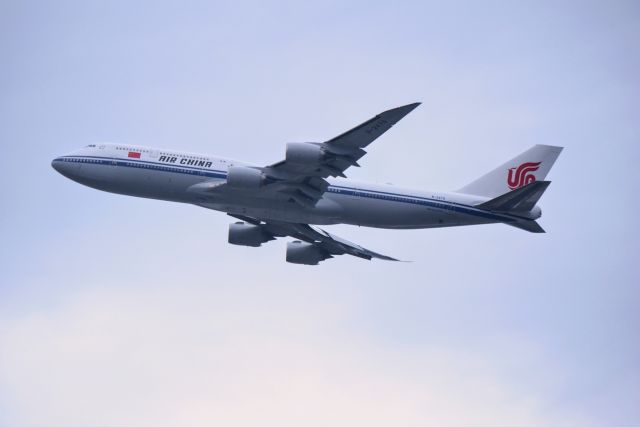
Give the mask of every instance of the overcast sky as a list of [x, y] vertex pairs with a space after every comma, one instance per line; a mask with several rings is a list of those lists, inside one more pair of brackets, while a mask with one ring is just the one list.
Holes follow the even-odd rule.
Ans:
[[[640, 7], [636, 1], [514, 2], [262, 2], [0, 1], [0, 179], [0, 426], [325, 426], [329, 425], [408, 426], [635, 426], [640, 418], [640, 295], [637, 163], [640, 159]], [[554, 181], [541, 201], [543, 236], [500, 225], [400, 232], [335, 225], [327, 229], [367, 247], [413, 263], [369, 262], [345, 256], [311, 267], [284, 263], [285, 239], [255, 249], [227, 245], [228, 216], [192, 206], [113, 195], [84, 187], [60, 176], [50, 166], [51, 159], [93, 142], [121, 142], [193, 151], [267, 164], [282, 159], [286, 141], [325, 141], [385, 109], [416, 101], [424, 103], [370, 147], [361, 168], [347, 171], [350, 178], [435, 190], [456, 189], [536, 143], [566, 146], [548, 178]]]

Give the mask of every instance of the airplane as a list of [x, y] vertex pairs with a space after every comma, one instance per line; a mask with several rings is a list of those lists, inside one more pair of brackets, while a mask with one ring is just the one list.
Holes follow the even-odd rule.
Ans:
[[498, 223], [502, 223], [534, 233], [545, 233], [536, 221], [542, 214], [537, 202], [550, 184], [545, 178], [562, 150], [558, 146], [536, 145], [465, 186], [453, 192], [435, 192], [404, 189], [393, 186], [356, 182], [346, 179], [345, 172], [349, 167], [359, 167], [358, 161], [366, 154], [365, 148], [413, 110], [421, 103], [414, 103], [385, 111], [350, 130], [324, 142], [294, 142], [286, 144], [285, 159], [263, 167], [219, 157], [125, 144], [93, 144], [53, 160], [52, 167], [67, 178], [96, 189], [119, 194], [191, 204], [226, 213], [237, 219], [228, 229], [228, 242], [235, 245], [257, 247], [276, 238], [289, 236], [296, 240], [287, 243], [286, 261], [295, 264], [315, 265], [324, 260], [345, 254], [365, 259], [399, 260], [370, 250], [321, 229], [317, 225], [344, 224], [391, 229], [415, 229]]

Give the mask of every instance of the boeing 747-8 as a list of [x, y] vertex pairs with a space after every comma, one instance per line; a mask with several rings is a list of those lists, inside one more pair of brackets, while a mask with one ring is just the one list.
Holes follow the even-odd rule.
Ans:
[[287, 244], [286, 260], [292, 263], [313, 265], [337, 255], [350, 254], [361, 258], [391, 260], [396, 259], [371, 251], [312, 225], [344, 224], [391, 229], [412, 229], [495, 223], [503, 223], [535, 233], [545, 232], [535, 220], [542, 215], [537, 203], [550, 182], [544, 180], [563, 148], [538, 144], [455, 192], [436, 192], [401, 189], [394, 186], [360, 183], [345, 179], [345, 171], [364, 156], [366, 147], [419, 105], [415, 103], [383, 112], [353, 129], [323, 143], [310, 142], [286, 144], [285, 159], [265, 167], [217, 157], [123, 144], [93, 144], [53, 160], [52, 167], [70, 179], [96, 189], [126, 195], [192, 204], [226, 213], [239, 220], [229, 226], [228, 242], [232, 244], [256, 247], [278, 237], [290, 236], [296, 240]]

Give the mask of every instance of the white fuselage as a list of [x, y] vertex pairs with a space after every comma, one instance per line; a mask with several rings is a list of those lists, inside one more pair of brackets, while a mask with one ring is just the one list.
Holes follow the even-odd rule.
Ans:
[[[311, 224], [336, 224], [341, 223], [371, 227], [400, 229], [440, 227], [514, 221], [511, 215], [493, 213], [472, 207], [488, 199], [467, 194], [428, 192], [403, 189], [388, 185], [379, 185], [355, 182], [347, 179], [329, 179], [330, 186], [315, 206], [307, 208], [287, 200], [240, 190], [225, 189], [224, 191], [207, 193], [192, 190], [194, 185], [205, 182], [225, 182], [229, 166], [246, 165], [246, 163], [209, 156], [136, 146], [113, 144], [96, 144], [55, 159], [52, 164], [55, 169], [68, 178], [93, 188], [114, 193], [192, 204], [236, 215], [241, 215], [266, 220]], [[538, 217], [540, 213], [538, 208], [530, 214], [532, 218]]]

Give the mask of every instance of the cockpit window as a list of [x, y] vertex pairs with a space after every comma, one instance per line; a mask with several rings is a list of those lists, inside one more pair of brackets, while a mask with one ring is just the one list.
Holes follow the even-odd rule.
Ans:
[[91, 145], [87, 145], [86, 148], [94, 148], [97, 146], [93, 144], [89, 144]]

